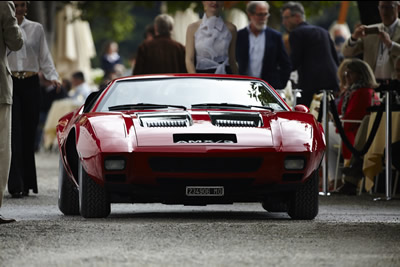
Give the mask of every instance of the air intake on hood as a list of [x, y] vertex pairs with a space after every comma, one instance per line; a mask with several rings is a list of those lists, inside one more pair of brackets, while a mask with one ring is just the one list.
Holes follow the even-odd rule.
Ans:
[[220, 127], [263, 127], [263, 122], [260, 113], [248, 112], [209, 112], [210, 117], [213, 125]]
[[177, 113], [157, 114], [152, 113], [150, 114], [138, 114], [140, 121], [141, 126], [146, 127], [187, 127], [191, 125], [192, 123], [191, 117], [186, 113]]

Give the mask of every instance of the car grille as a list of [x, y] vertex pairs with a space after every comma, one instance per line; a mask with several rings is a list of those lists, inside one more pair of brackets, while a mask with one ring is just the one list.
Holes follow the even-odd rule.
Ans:
[[230, 172], [253, 172], [257, 171], [260, 167], [262, 163], [262, 158], [256, 157], [240, 157], [230, 158], [228, 157], [214, 158], [180, 157], [153, 157], [149, 159], [149, 164], [152, 170], [158, 172], [174, 172], [178, 173], [185, 172], [213, 173]]
[[225, 179], [217, 179], [219, 178], [211, 179], [201, 179], [181, 178], [158, 178], [157, 181], [160, 185], [167, 186], [186, 186], [190, 185], [205, 186], [222, 186], [232, 188], [241, 188], [249, 186], [253, 183], [255, 179], [251, 178], [247, 178]]
[[304, 174], [302, 173], [285, 173], [284, 175], [283, 173], [282, 180], [285, 181], [290, 181], [292, 182], [297, 181], [301, 181], [303, 177]]

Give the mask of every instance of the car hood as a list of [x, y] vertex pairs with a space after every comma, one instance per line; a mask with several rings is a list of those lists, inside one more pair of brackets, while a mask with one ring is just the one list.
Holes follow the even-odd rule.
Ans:
[[247, 147], [274, 147], [278, 150], [283, 150], [286, 148], [301, 147], [301, 150], [313, 150], [313, 139], [316, 130], [320, 130], [316, 127], [316, 121], [312, 115], [298, 112], [273, 112], [265, 111], [257, 112], [251, 111], [247, 112], [239, 111], [187, 111], [183, 112], [152, 112], [136, 113], [131, 115], [132, 122], [135, 131], [136, 143], [138, 147], [170, 146], [183, 145], [199, 145], [218, 146], [223, 145]]

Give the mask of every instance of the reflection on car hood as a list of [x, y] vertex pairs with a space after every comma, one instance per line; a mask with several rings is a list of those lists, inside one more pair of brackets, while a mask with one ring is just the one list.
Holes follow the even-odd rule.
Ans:
[[160, 113], [139, 113], [132, 116], [136, 132], [138, 146], [166, 146], [191, 144], [192, 145], [219, 145], [223, 144], [227, 145], [246, 146], [259, 146], [261, 147], [272, 146], [272, 142], [271, 131], [263, 127], [262, 118], [261, 114], [257, 112], [210, 112], [204, 111], [188, 112], [173, 113], [175, 112]]
[[214, 111], [190, 111], [170, 112], [166, 111], [154, 112], [141, 112], [130, 114], [111, 115], [91, 120], [99, 139], [120, 138], [125, 140], [134, 146], [143, 147], [199, 145], [216, 146], [267, 147], [283, 150], [287, 147], [299, 147], [299, 151], [309, 151], [314, 150], [313, 141], [315, 126], [315, 121], [312, 115], [295, 112], [276, 112], [262, 111], [258, 112], [252, 111]]

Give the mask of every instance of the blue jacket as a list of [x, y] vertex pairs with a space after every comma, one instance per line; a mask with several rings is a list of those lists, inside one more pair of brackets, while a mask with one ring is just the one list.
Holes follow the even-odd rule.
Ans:
[[[286, 85], [291, 73], [291, 66], [290, 61], [282, 40], [282, 35], [277, 31], [267, 27], [265, 31], [265, 38], [266, 38], [264, 55], [259, 55], [263, 57], [263, 64], [261, 74], [261, 78], [266, 81], [272, 86], [277, 89], [283, 89]], [[239, 67], [239, 74], [244, 75], [246, 74], [249, 62], [249, 31], [247, 27], [238, 31], [236, 47], [236, 57]]]

